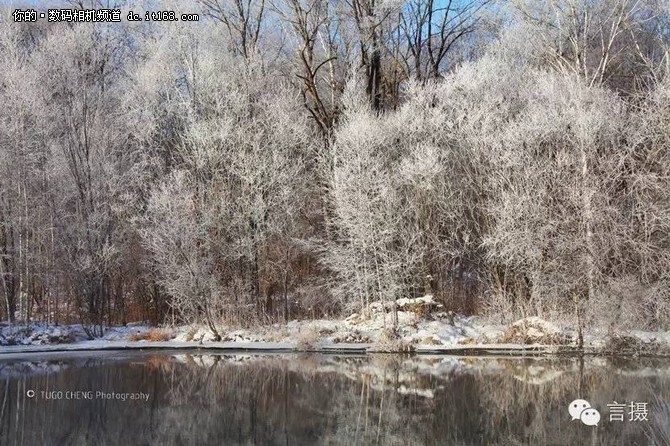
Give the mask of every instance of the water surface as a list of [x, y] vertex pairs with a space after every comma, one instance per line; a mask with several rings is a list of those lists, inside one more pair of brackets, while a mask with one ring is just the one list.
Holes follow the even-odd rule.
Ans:
[[[107, 352], [92, 354], [68, 354], [0, 360], [0, 445], [339, 445], [585, 445], [629, 445], [670, 444], [670, 360], [653, 360], [465, 358], [426, 356], [242, 355]], [[646, 402], [648, 421], [627, 421], [609, 421], [608, 403]], [[601, 412], [602, 420], [595, 428], [570, 419], [567, 405], [576, 398], [586, 399]], [[95, 392], [119, 395], [148, 395], [148, 399], [113, 399], [95, 396]]]

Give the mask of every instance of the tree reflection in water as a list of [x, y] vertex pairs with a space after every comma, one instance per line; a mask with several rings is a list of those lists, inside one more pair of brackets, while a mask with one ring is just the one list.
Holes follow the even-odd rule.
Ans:
[[[0, 445], [129, 445], [142, 444], [181, 445], [227, 445], [231, 444], [294, 445], [313, 444], [348, 445], [497, 444], [501, 445], [580, 444], [669, 444], [670, 360], [613, 361], [604, 359], [534, 359], [427, 357], [388, 355], [356, 356], [311, 355], [267, 355], [155, 354], [117, 354], [100, 357], [33, 361], [15, 360], [0, 362]], [[43, 399], [41, 391], [94, 390], [150, 393], [149, 401]], [[649, 423], [608, 422], [607, 402], [649, 402]], [[585, 398], [601, 411], [602, 421], [596, 429], [570, 420], [566, 405], [575, 398]], [[32, 399], [26, 397], [27, 389], [35, 389], [38, 394]]]

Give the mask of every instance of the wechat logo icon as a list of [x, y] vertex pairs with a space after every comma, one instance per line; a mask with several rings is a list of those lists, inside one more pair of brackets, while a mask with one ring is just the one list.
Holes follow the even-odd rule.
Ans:
[[588, 401], [582, 399], [578, 399], [571, 402], [568, 408], [568, 410], [572, 420], [580, 420], [584, 424], [588, 426], [597, 426], [601, 418], [599, 411], [592, 407]]

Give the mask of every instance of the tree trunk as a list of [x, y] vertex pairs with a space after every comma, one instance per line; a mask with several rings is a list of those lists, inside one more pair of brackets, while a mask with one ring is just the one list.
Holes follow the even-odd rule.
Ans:
[[581, 149], [581, 164], [582, 169], [581, 173], [582, 187], [582, 207], [584, 232], [586, 272], [587, 278], [587, 291], [584, 299], [578, 298], [577, 307], [578, 337], [578, 346], [581, 350], [583, 346], [584, 310], [586, 303], [593, 298], [594, 290], [595, 264], [594, 259], [593, 234], [592, 230], [593, 216], [591, 197], [591, 190], [588, 183], [588, 178], [589, 174], [587, 153], [583, 146]]
[[373, 109], [377, 111], [381, 110], [382, 104], [381, 79], [381, 56], [378, 46], [376, 32], [373, 36], [373, 46], [368, 68], [368, 75], [367, 92], [370, 98]]

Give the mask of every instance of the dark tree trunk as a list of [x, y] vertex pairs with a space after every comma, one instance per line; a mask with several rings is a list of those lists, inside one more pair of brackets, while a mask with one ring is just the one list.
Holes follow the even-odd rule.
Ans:
[[369, 61], [368, 72], [367, 92], [370, 98], [373, 109], [377, 111], [381, 110], [382, 104], [381, 77], [381, 57], [379, 49], [377, 46], [377, 37], [373, 35], [373, 47]]

